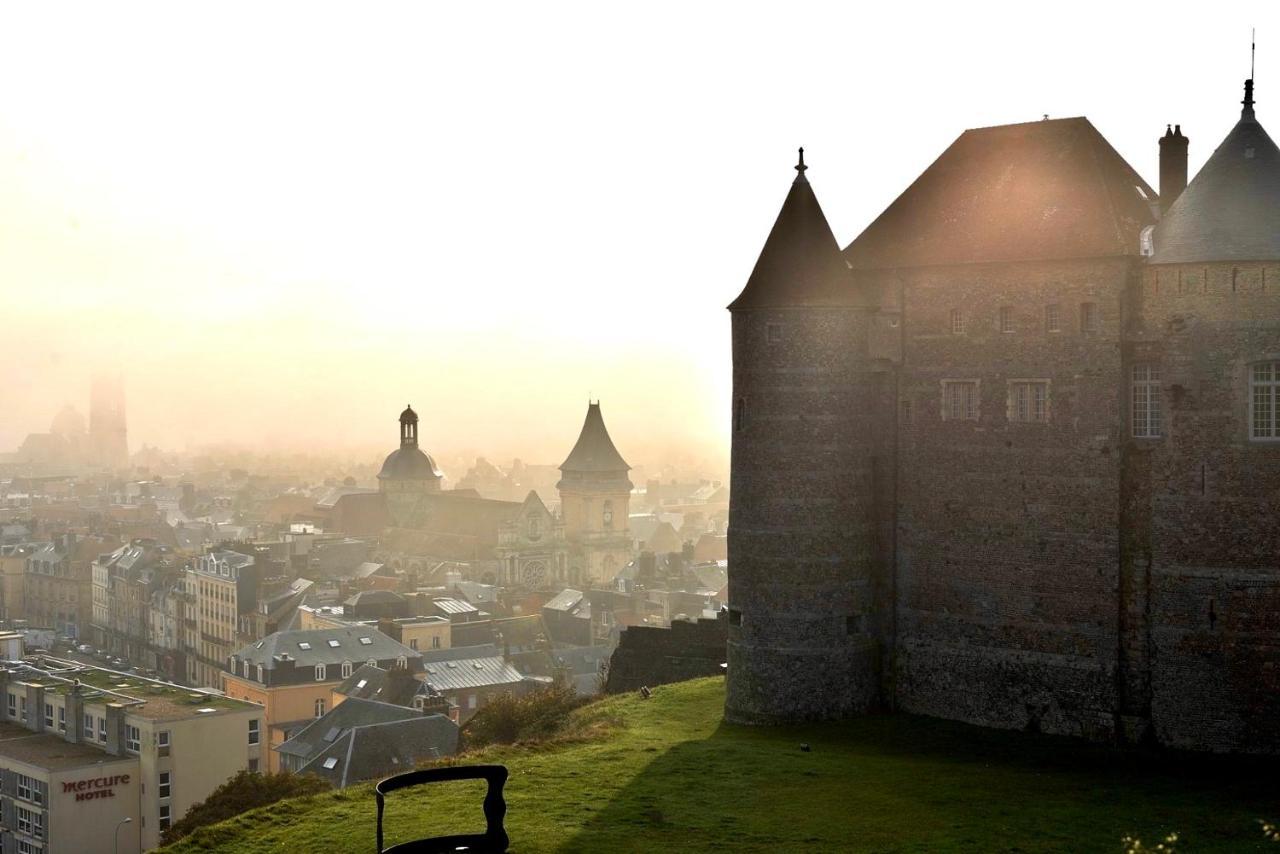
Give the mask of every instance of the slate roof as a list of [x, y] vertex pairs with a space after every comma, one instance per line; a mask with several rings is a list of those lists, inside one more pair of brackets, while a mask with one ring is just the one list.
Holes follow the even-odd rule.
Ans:
[[418, 762], [454, 754], [458, 746], [458, 726], [445, 716], [436, 714], [425, 716], [413, 709], [359, 698], [349, 698], [295, 734], [287, 741], [273, 749], [301, 760], [301, 772], [318, 774], [337, 787], [413, 768]]
[[801, 163], [795, 167], [798, 172], [744, 289], [728, 307], [732, 310], [772, 307], [819, 306], [861, 306], [868, 304], [840, 253], [839, 247], [805, 173], [801, 148]]
[[1158, 196], [1085, 117], [1079, 117], [967, 130], [846, 248], [845, 255], [856, 269], [1137, 255], [1141, 229], [1156, 222], [1151, 206]]
[[526, 678], [516, 667], [501, 656], [461, 659], [443, 662], [432, 662], [425, 664], [423, 683], [442, 693], [471, 688], [479, 688], [522, 683]]
[[[276, 632], [255, 643], [244, 646], [235, 653], [236, 657], [251, 664], [261, 664], [265, 670], [275, 669], [277, 654], [286, 653], [298, 667], [339, 664], [344, 661], [391, 660], [403, 656], [409, 659], [411, 670], [421, 657], [419, 653], [397, 642], [371, 627], [365, 626]], [[337, 646], [331, 645], [330, 641], [337, 641]]]
[[372, 589], [358, 592], [344, 601], [344, 607], [351, 608], [362, 606], [368, 607], [377, 605], [396, 604], [407, 604], [405, 597], [393, 591], [376, 589]]
[[542, 607], [544, 608], [573, 614], [584, 603], [584, 595], [582, 591], [570, 588], [565, 588]]
[[413, 678], [391, 679], [389, 671], [373, 665], [364, 664], [349, 677], [332, 690], [349, 698], [357, 698], [377, 701], [399, 706], [407, 706], [422, 684]]
[[432, 715], [355, 727], [345, 732], [330, 746], [316, 755], [301, 769], [303, 773], [314, 773], [330, 781], [331, 785], [339, 788], [359, 782], [383, 777], [412, 769], [419, 763], [455, 754], [458, 746], [458, 726], [443, 714]]
[[585, 420], [576, 444], [560, 467], [561, 472], [600, 473], [625, 473], [631, 469], [614, 446], [603, 420], [599, 403], [589, 403]]
[[1152, 263], [1194, 263], [1220, 261], [1266, 261], [1280, 259], [1280, 151], [1256, 118], [1252, 109], [1246, 109], [1242, 117], [1167, 212], [1154, 231]]

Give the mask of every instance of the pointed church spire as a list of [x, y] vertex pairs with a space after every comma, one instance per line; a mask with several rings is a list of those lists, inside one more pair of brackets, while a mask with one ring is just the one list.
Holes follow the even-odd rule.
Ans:
[[1245, 80], [1245, 96], [1243, 102], [1242, 119], [1251, 120], [1255, 120], [1254, 105], [1255, 101], [1253, 96], [1254, 80], [1252, 78]]
[[808, 180], [803, 176], [808, 167], [804, 164], [804, 147], [798, 148], [799, 154], [799, 161], [795, 168], [798, 173], [796, 181], [799, 182]]

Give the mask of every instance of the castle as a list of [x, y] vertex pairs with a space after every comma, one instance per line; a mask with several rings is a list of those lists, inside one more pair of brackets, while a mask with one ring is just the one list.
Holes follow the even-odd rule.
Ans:
[[1280, 152], [1256, 119], [1250, 79], [1240, 120], [1187, 185], [1188, 138], [1171, 127], [1160, 140], [1160, 191], [1155, 192], [1084, 117], [967, 130], [851, 244], [840, 250], [805, 173], [804, 159], [745, 289], [731, 305], [733, 373], [727, 720], [754, 724], [829, 718], [888, 708], [987, 725], [1199, 750], [1280, 753]]

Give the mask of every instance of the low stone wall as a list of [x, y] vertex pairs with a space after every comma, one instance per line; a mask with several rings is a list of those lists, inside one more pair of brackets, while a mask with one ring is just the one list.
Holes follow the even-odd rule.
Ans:
[[651, 686], [722, 674], [726, 655], [728, 616], [722, 613], [717, 619], [701, 619], [697, 621], [676, 621], [668, 628], [641, 626], [628, 627], [621, 632], [618, 646], [611, 657], [605, 692], [611, 694], [637, 690], [643, 686]]

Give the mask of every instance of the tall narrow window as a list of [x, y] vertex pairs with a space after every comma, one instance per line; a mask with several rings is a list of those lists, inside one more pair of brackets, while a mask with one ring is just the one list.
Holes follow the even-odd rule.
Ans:
[[1025, 423], [1047, 423], [1049, 419], [1049, 382], [1044, 380], [1019, 380], [1009, 382], [1008, 417], [1010, 421]]
[[325, 703], [324, 699], [316, 699], [314, 702], [314, 716], [317, 718], [322, 717], [325, 713]]
[[1061, 331], [1060, 308], [1058, 304], [1048, 304], [1045, 310], [1045, 323], [1046, 331], [1050, 333], [1058, 333]]
[[963, 381], [953, 380], [943, 380], [943, 407], [942, 416], [943, 420], [976, 420], [978, 416], [978, 382], [970, 380]]
[[1011, 307], [1006, 306], [999, 309], [999, 326], [1000, 332], [1006, 334], [1014, 332], [1014, 327], [1013, 312]]
[[1250, 380], [1250, 437], [1256, 440], [1280, 440], [1280, 369], [1280, 361], [1255, 364], [1252, 368]]
[[1160, 369], [1156, 366], [1144, 364], [1134, 365], [1132, 372], [1132, 435], [1136, 438], [1158, 438], [1162, 436], [1162, 402]]
[[963, 311], [959, 309], [952, 309], [950, 313], [950, 330], [953, 335], [963, 335], [966, 330], [966, 320]]
[[1081, 304], [1080, 309], [1080, 323], [1081, 333], [1087, 335], [1097, 334], [1099, 330], [1099, 321], [1096, 303], [1086, 302]]
[[736, 398], [734, 405], [734, 409], [733, 422], [735, 431], [742, 431], [745, 419], [745, 398]]
[[782, 328], [780, 324], [776, 323], [766, 323], [766, 341], [771, 344], [780, 342], [782, 339]]

